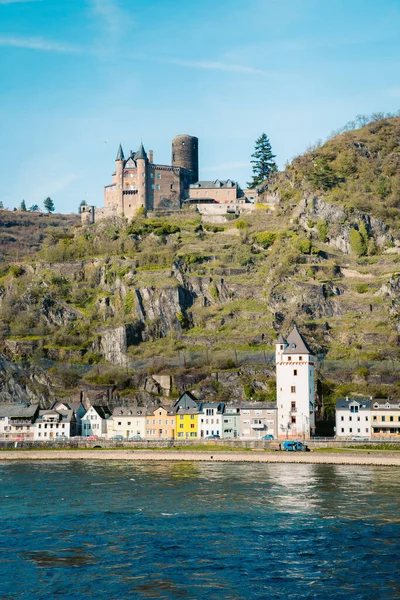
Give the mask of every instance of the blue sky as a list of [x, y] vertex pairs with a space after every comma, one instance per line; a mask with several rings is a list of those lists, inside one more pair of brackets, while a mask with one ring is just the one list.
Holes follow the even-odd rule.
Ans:
[[11, 209], [24, 199], [29, 206], [51, 195], [59, 212], [75, 212], [81, 199], [102, 207], [104, 185], [109, 184], [118, 145], [121, 141], [125, 151], [136, 150], [142, 137], [146, 149], [154, 149], [156, 162], [170, 164], [171, 139], [182, 132], [200, 137], [200, 170], [202, 179], [231, 177], [244, 185], [251, 175], [250, 158], [255, 140], [264, 130], [269, 136], [281, 167], [317, 139], [322, 139], [360, 113], [400, 109], [400, 0], [200, 0], [145, 0], [133, 2], [117, 0], [0, 0], [0, 157], [1, 201]]

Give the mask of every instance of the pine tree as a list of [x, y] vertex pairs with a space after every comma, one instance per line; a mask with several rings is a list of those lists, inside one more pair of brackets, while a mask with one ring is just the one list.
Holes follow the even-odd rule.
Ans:
[[26, 212], [27, 210], [26, 204], [25, 201], [26, 200], [22, 200], [20, 207], [20, 211]]
[[44, 201], [43, 205], [44, 205], [45, 210], [49, 213], [53, 213], [55, 209], [54, 203], [52, 199], [49, 197], [47, 197]]
[[252, 190], [262, 183], [269, 180], [270, 176], [278, 170], [275, 160], [276, 156], [272, 152], [272, 148], [269, 139], [264, 132], [255, 142], [255, 150], [252, 156], [253, 160], [251, 160], [253, 172], [253, 181], [247, 184]]
[[30, 212], [39, 212], [39, 210], [40, 210], [38, 205], [35, 204], [31, 206], [28, 210]]

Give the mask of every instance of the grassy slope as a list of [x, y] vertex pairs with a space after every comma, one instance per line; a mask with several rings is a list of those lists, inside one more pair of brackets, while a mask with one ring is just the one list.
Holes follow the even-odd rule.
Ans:
[[[271, 352], [277, 331], [286, 332], [293, 320], [297, 321], [318, 354], [324, 354], [326, 359], [321, 371], [320, 396], [329, 402], [335, 395], [355, 391], [366, 394], [397, 395], [400, 391], [396, 373], [400, 368], [399, 340], [391, 310], [392, 300], [382, 292], [382, 286], [400, 272], [398, 255], [385, 253], [363, 257], [345, 254], [312, 236], [312, 252], [308, 254], [307, 239], [310, 235], [293, 217], [294, 206], [304, 192], [315, 190], [328, 201], [363, 210], [382, 219], [396, 231], [398, 215], [399, 150], [400, 119], [390, 119], [335, 138], [325, 145], [296, 159], [278, 179], [277, 187], [284, 204], [274, 213], [262, 210], [240, 219], [241, 227], [233, 220], [221, 226], [201, 224], [199, 215], [189, 212], [163, 217], [141, 218], [127, 228], [125, 223], [103, 223], [85, 230], [71, 229], [71, 217], [34, 217], [37, 228], [47, 219], [59, 222], [57, 230], [50, 230], [44, 240], [36, 235], [34, 244], [26, 251], [30, 261], [22, 264], [24, 272], [18, 275], [4, 268], [0, 274], [0, 287], [3, 291], [0, 335], [5, 339], [25, 337], [40, 342], [56, 357], [80, 365], [99, 360], [91, 345], [99, 328], [135, 322], [134, 290], [141, 288], [176, 288], [179, 283], [173, 264], [178, 265], [188, 285], [201, 283], [203, 292], [190, 310], [189, 320], [181, 331], [131, 347], [130, 354], [145, 370], [162, 368], [152, 357], [162, 357], [177, 367], [196, 363], [206, 370], [220, 369], [242, 360], [262, 364], [263, 352]], [[40, 308], [44, 293], [76, 311], [76, 318], [65, 325], [51, 325], [43, 317]], [[318, 189], [312, 173], [321, 158], [328, 164], [334, 183], [327, 189]], [[103, 383], [115, 381], [122, 387], [130, 386], [121, 370], [102, 367]], [[75, 371], [60, 374], [56, 366], [53, 377], [61, 376], [60, 386], [68, 389], [77, 384], [79, 378]], [[274, 231], [277, 240], [267, 250], [258, 243], [257, 234]], [[15, 246], [14, 242], [3, 245], [3, 257], [15, 258]], [[32, 219], [31, 215], [8, 213], [14, 219]], [[99, 306], [107, 300], [109, 312], [101, 312]]]

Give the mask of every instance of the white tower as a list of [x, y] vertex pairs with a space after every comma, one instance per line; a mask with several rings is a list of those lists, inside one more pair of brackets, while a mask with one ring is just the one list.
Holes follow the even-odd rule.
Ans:
[[314, 358], [310, 349], [295, 325], [286, 340], [281, 334], [276, 344], [276, 381], [277, 391], [278, 437], [283, 439], [290, 438], [299, 440], [309, 438], [315, 431], [314, 386]]

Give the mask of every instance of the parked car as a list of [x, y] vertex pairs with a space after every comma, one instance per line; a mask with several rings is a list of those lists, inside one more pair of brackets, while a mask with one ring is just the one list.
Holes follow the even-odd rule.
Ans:
[[305, 452], [310, 451], [307, 445], [302, 442], [289, 440], [283, 442], [283, 450], [286, 451], [292, 451], [296, 452], [297, 451], [301, 451]]
[[215, 434], [205, 437], [206, 440], [217, 440], [221, 439], [220, 435]]
[[261, 438], [264, 440], [273, 440], [274, 438], [275, 437], [271, 434], [268, 434], [264, 436]]
[[116, 435], [110, 438], [110, 439], [114, 441], [123, 441], [124, 439], [122, 435]]
[[144, 439], [139, 435], [135, 435], [128, 439], [131, 441], [141, 441]]
[[96, 435], [92, 435], [88, 437], [87, 436], [87, 441], [96, 441], [100, 438]]
[[354, 436], [350, 439], [353, 441], [370, 441], [368, 437], [356, 436]]

